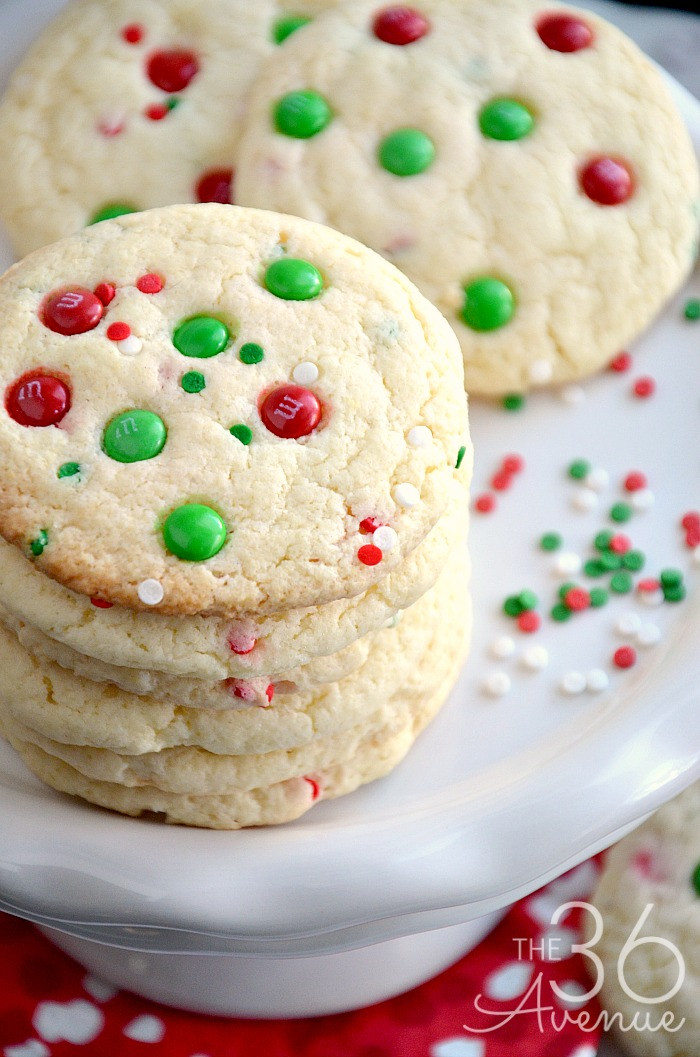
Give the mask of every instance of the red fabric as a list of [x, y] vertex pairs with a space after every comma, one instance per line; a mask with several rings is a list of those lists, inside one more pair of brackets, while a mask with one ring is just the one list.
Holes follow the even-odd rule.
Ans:
[[[0, 1054], [4, 1057], [168, 1057], [515, 1057], [595, 1057], [600, 1032], [585, 1033], [577, 1023], [553, 1026], [550, 1011], [542, 1014], [542, 1032], [535, 1013], [513, 1015], [508, 1023], [486, 1034], [471, 1034], [463, 1027], [492, 1027], [497, 1020], [475, 1010], [475, 996], [482, 994], [481, 1004], [499, 1013], [498, 1022], [517, 1007], [541, 973], [541, 1005], [554, 1006], [559, 1023], [564, 1011], [548, 985], [550, 980], [580, 984], [580, 992], [588, 989], [583, 956], [567, 954], [566, 946], [579, 939], [580, 910], [569, 911], [555, 927], [548, 924], [555, 909], [569, 900], [584, 900], [597, 876], [598, 864], [588, 863], [514, 906], [492, 934], [458, 963], [428, 983], [404, 995], [356, 1012], [297, 1021], [253, 1021], [213, 1018], [176, 1011], [114, 989], [91, 976], [24, 921], [0, 914]], [[561, 960], [543, 960], [538, 949], [546, 932], [555, 940], [548, 949]], [[583, 1007], [597, 1017], [598, 1007], [592, 1002], [571, 1010], [571, 1018]], [[537, 995], [532, 990], [526, 1006], [536, 1005]], [[505, 998], [493, 998], [494, 989]]]

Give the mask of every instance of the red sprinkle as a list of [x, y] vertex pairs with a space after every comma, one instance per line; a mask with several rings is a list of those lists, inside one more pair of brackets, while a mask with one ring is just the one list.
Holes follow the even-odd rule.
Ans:
[[367, 566], [375, 566], [381, 562], [383, 555], [381, 550], [377, 547], [373, 545], [365, 545], [358, 549], [358, 558], [361, 563]]
[[613, 656], [613, 662], [617, 668], [627, 669], [633, 666], [636, 662], [637, 657], [635, 649], [630, 646], [622, 646], [617, 649]]
[[310, 784], [312, 791], [312, 801], [315, 801], [320, 795], [321, 790], [319, 782], [315, 779], [309, 776], [304, 776], [305, 781]]
[[572, 588], [565, 593], [563, 601], [567, 609], [574, 611], [582, 611], [586, 609], [590, 606], [590, 594], [584, 588]]
[[104, 306], [97, 296], [86, 288], [76, 286], [62, 289], [49, 294], [43, 303], [39, 313], [42, 323], [53, 332], [66, 336], [73, 336], [90, 331], [98, 325], [104, 313]]
[[558, 52], [567, 53], [575, 52], [589, 47], [593, 41], [593, 32], [588, 24], [582, 19], [566, 13], [554, 13], [544, 16], [537, 22], [536, 29], [540, 38], [547, 48]]
[[232, 631], [227, 640], [229, 646], [232, 652], [237, 655], [246, 655], [252, 652], [258, 640], [251, 634], [239, 631]]
[[520, 631], [527, 633], [532, 633], [537, 631], [541, 625], [541, 616], [534, 610], [528, 610], [518, 615], [516, 623]]
[[223, 204], [231, 204], [233, 200], [233, 170], [229, 168], [208, 171], [202, 175], [195, 187], [195, 195], [198, 202], [203, 203], [213, 202]]
[[628, 536], [621, 534], [617, 534], [611, 538], [608, 547], [611, 552], [617, 554], [625, 554], [631, 549], [632, 543]]
[[624, 488], [629, 492], [634, 492], [646, 488], [648, 483], [646, 475], [643, 472], [633, 471], [628, 473], [624, 480]]
[[148, 76], [152, 83], [165, 92], [170, 94], [179, 92], [186, 88], [199, 71], [199, 64], [194, 53], [187, 50], [173, 50], [171, 51], [159, 51], [152, 54], [148, 60], [146, 70]]
[[369, 517], [361, 520], [359, 527], [360, 532], [364, 534], [372, 534], [383, 524], [376, 517]]
[[100, 133], [107, 138], [112, 138], [120, 134], [124, 131], [125, 125], [124, 121], [112, 118], [105, 118], [97, 122], [97, 128]]
[[634, 395], [640, 398], [648, 398], [654, 394], [656, 387], [654, 379], [649, 376], [644, 376], [639, 378], [634, 382], [633, 389]]
[[164, 119], [169, 112], [168, 108], [162, 104], [153, 104], [146, 107], [144, 112], [146, 117], [153, 121], [159, 121]]
[[114, 284], [106, 282], [98, 284], [94, 291], [95, 296], [98, 298], [105, 307], [111, 303], [116, 295], [116, 288]]
[[149, 273], [140, 277], [136, 283], [137, 289], [144, 294], [155, 294], [160, 292], [164, 286], [164, 281], [160, 276], [154, 273]]
[[5, 405], [8, 415], [20, 425], [27, 427], [46, 427], [58, 424], [70, 410], [71, 402], [71, 392], [66, 382], [52, 375], [45, 374], [39, 370], [27, 373], [19, 378], [6, 390]]
[[238, 681], [234, 679], [228, 679], [223, 682], [226, 688], [235, 698], [247, 701], [253, 701], [255, 697], [255, 690], [247, 683]]
[[609, 364], [609, 369], [618, 373], [623, 373], [630, 369], [632, 362], [632, 357], [629, 352], [623, 351], [616, 356]]
[[509, 473], [517, 473], [522, 471], [524, 467], [524, 459], [520, 456], [516, 454], [512, 454], [505, 457], [503, 460], [502, 466], [503, 470]]
[[107, 601], [96, 597], [91, 597], [90, 601], [93, 606], [99, 609], [109, 609], [113, 607], [113, 603]]
[[285, 439], [298, 439], [311, 433], [319, 424], [321, 417], [321, 405], [314, 393], [307, 389], [296, 385], [283, 385], [269, 393], [260, 407], [260, 417], [266, 428], [276, 436]]
[[106, 333], [107, 338], [113, 341], [119, 341], [124, 340], [131, 335], [131, 328], [126, 322], [115, 322], [108, 327]]
[[685, 540], [687, 547], [693, 549], [700, 545], [700, 527], [694, 527], [686, 530]]
[[637, 582], [637, 592], [648, 593], [652, 593], [660, 589], [660, 583], [658, 580], [651, 578], [646, 578]]
[[275, 687], [273, 683], [270, 683], [266, 688], [265, 693], [268, 703], [271, 703], [273, 699], [275, 691]]
[[497, 491], [503, 491], [508, 489], [512, 483], [512, 475], [506, 471], [502, 470], [493, 475], [491, 482], [491, 487]]
[[123, 39], [130, 44], [136, 44], [141, 42], [144, 36], [144, 29], [140, 24], [134, 23], [124, 27], [121, 34]]
[[373, 32], [377, 38], [389, 44], [401, 46], [411, 44], [426, 35], [430, 29], [430, 24], [426, 17], [419, 11], [413, 8], [401, 6], [392, 6], [383, 9], [376, 15], [373, 25]]
[[494, 496], [488, 493], [484, 493], [475, 499], [474, 506], [477, 511], [481, 513], [491, 513], [495, 508], [496, 504], [496, 500]]
[[683, 515], [681, 522], [681, 526], [685, 529], [700, 529], [700, 513], [694, 511], [690, 511]]
[[580, 187], [590, 200], [602, 206], [614, 206], [622, 204], [630, 198], [634, 191], [634, 183], [631, 171], [627, 163], [621, 160], [610, 157], [602, 156], [591, 160], [581, 170], [579, 176]]

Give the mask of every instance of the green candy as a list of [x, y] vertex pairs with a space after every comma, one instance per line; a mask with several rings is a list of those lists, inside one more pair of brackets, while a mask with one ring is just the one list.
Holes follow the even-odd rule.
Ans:
[[205, 377], [201, 372], [195, 371], [190, 371], [183, 375], [180, 383], [183, 390], [188, 393], [195, 394], [202, 392], [206, 386], [206, 381]]
[[298, 30], [312, 21], [310, 17], [289, 15], [280, 18], [276, 21], [273, 27], [272, 36], [274, 43], [278, 45], [283, 43], [286, 39]]
[[464, 287], [465, 300], [461, 312], [461, 318], [471, 329], [481, 332], [491, 331], [500, 328], [510, 321], [515, 311], [515, 301], [511, 289], [499, 279], [484, 275]]
[[425, 171], [435, 159], [435, 147], [430, 137], [419, 129], [411, 128], [404, 128], [397, 130], [386, 137], [379, 146], [378, 157], [383, 168], [392, 174], [402, 177], [417, 175]]
[[279, 133], [293, 138], [308, 139], [323, 131], [332, 120], [332, 111], [326, 100], [318, 93], [311, 90], [290, 92], [281, 98], [274, 106], [273, 117], [275, 128]]
[[205, 561], [218, 553], [226, 543], [227, 529], [226, 524], [218, 513], [210, 507], [200, 504], [185, 504], [175, 509], [167, 518], [163, 526], [163, 537], [166, 548], [170, 553], [183, 560], [190, 561]]
[[482, 108], [479, 117], [479, 126], [483, 135], [488, 138], [501, 141], [514, 141], [525, 137], [531, 132], [534, 126], [534, 117], [528, 108], [516, 100], [509, 98], [499, 98], [493, 100]]
[[239, 357], [242, 362], [248, 365], [256, 364], [260, 362], [264, 359], [264, 350], [258, 343], [246, 343], [239, 349]]
[[80, 464], [76, 462], [66, 462], [60, 466], [57, 472], [57, 477], [60, 479], [75, 476], [80, 473]]
[[457, 458], [455, 465], [455, 469], [459, 469], [461, 466], [463, 461], [466, 454], [466, 446], [463, 445], [459, 448]]
[[229, 428], [230, 434], [238, 440], [242, 444], [246, 446], [250, 445], [253, 435], [251, 428], [244, 424], [236, 424]]
[[40, 556], [49, 542], [49, 537], [46, 530], [41, 529], [37, 537], [30, 542], [30, 548], [31, 554], [35, 557]]
[[281, 258], [268, 266], [265, 275], [265, 286], [268, 291], [280, 299], [292, 301], [304, 301], [316, 298], [323, 291], [323, 280], [321, 274], [315, 266], [309, 262], [301, 259], [289, 258]]
[[165, 425], [159, 415], [146, 410], [134, 409], [122, 413], [111, 420], [105, 429], [102, 443], [103, 449], [110, 458], [121, 463], [133, 463], [154, 458], [161, 452], [166, 442], [167, 432]]
[[223, 352], [230, 340], [230, 333], [228, 327], [221, 321], [214, 317], [206, 315], [199, 315], [184, 321], [175, 329], [172, 340], [175, 347], [181, 354], [188, 357], [205, 359], [213, 357]]
[[135, 206], [122, 203], [112, 203], [104, 206], [95, 212], [88, 222], [88, 226], [107, 220], [121, 216], [135, 213], [139, 211]]

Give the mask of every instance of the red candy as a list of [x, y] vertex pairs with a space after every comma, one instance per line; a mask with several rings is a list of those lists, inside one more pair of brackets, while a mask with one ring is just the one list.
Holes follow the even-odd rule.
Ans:
[[592, 160], [584, 166], [579, 175], [580, 186], [589, 199], [598, 204], [606, 206], [612, 206], [622, 204], [630, 198], [634, 190], [634, 184], [632, 174], [627, 164], [617, 159], [609, 157], [599, 157]]
[[364, 545], [358, 549], [358, 558], [361, 563], [367, 566], [375, 566], [381, 562], [383, 555], [381, 550], [377, 547], [373, 545]]
[[223, 204], [231, 204], [233, 200], [233, 169], [228, 169], [210, 170], [203, 174], [196, 186], [195, 191], [196, 200], [201, 203], [207, 203], [211, 202]]
[[642, 472], [632, 471], [625, 477], [624, 484], [625, 491], [634, 492], [646, 488], [647, 484], [647, 478]]
[[136, 286], [139, 291], [145, 294], [155, 294], [159, 292], [163, 289], [164, 283], [161, 277], [153, 272], [140, 277], [136, 282]]
[[572, 588], [565, 593], [563, 601], [567, 609], [574, 612], [586, 610], [590, 605], [590, 595], [584, 588]]
[[47, 296], [40, 311], [40, 319], [47, 328], [56, 333], [66, 336], [72, 336], [90, 331], [98, 325], [104, 313], [104, 306], [99, 297], [85, 288], [76, 286], [59, 290]]
[[544, 16], [537, 22], [536, 29], [540, 38], [548, 49], [564, 53], [572, 53], [588, 47], [593, 43], [593, 32], [588, 24], [581, 18], [565, 13], [553, 13]]
[[122, 37], [127, 43], [134, 44], [140, 43], [143, 39], [144, 33], [143, 27], [141, 25], [134, 23], [124, 27], [122, 31]]
[[273, 699], [275, 691], [274, 683], [270, 683], [266, 688], [265, 693], [268, 703], [271, 703]]
[[366, 534], [373, 534], [382, 524], [377, 518], [369, 517], [361, 521], [359, 527], [360, 532]]
[[624, 373], [632, 366], [632, 357], [630, 353], [626, 352], [621, 352], [609, 363], [609, 369], [617, 373]]
[[616, 667], [623, 669], [631, 668], [636, 662], [637, 657], [636, 652], [632, 646], [622, 646], [616, 650], [613, 656], [613, 661]]
[[517, 618], [517, 625], [520, 630], [525, 633], [534, 633], [541, 627], [541, 619], [539, 614], [533, 610], [529, 610], [520, 614]]
[[645, 398], [652, 396], [654, 394], [656, 386], [654, 379], [648, 376], [644, 376], [636, 380], [633, 386], [633, 392], [636, 397]]
[[185, 50], [157, 51], [148, 60], [146, 71], [149, 78], [154, 85], [168, 93], [176, 93], [186, 88], [199, 71], [199, 65], [196, 57], [193, 52]]
[[167, 107], [163, 104], [154, 104], [147, 107], [144, 112], [146, 117], [153, 121], [159, 121], [164, 119], [168, 115], [169, 111]]
[[311, 433], [319, 423], [321, 418], [321, 405], [314, 393], [307, 389], [296, 385], [284, 385], [274, 390], [265, 398], [260, 409], [260, 416], [265, 427], [276, 436], [285, 439], [298, 439]]
[[15, 381], [6, 391], [5, 404], [8, 415], [20, 425], [30, 427], [45, 427], [58, 424], [69, 411], [71, 404], [71, 394], [68, 385], [60, 379], [52, 375], [45, 374], [40, 371], [35, 371], [26, 374]]
[[91, 597], [90, 600], [91, 604], [96, 608], [101, 609], [109, 609], [113, 607], [113, 603], [107, 601], [96, 597]]
[[489, 493], [485, 493], [476, 498], [474, 505], [476, 510], [481, 513], [489, 513], [494, 510], [496, 503], [495, 497]]
[[106, 333], [107, 338], [115, 342], [124, 340], [131, 335], [131, 328], [126, 322], [115, 322], [108, 327]]
[[229, 647], [234, 654], [239, 655], [246, 655], [252, 652], [256, 644], [257, 640], [252, 634], [240, 631], [232, 631], [227, 640]]
[[116, 288], [113, 283], [103, 282], [96, 287], [94, 291], [95, 296], [99, 299], [103, 306], [108, 306], [112, 301], [116, 295]]
[[373, 32], [377, 38], [389, 44], [401, 46], [413, 43], [427, 34], [430, 29], [430, 24], [423, 14], [415, 9], [402, 6], [392, 6], [384, 9], [376, 15], [373, 25]]

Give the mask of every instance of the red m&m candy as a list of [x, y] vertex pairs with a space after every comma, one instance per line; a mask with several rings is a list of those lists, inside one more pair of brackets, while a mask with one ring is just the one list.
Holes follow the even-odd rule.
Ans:
[[34, 427], [44, 427], [55, 425], [63, 419], [70, 409], [71, 395], [68, 385], [60, 378], [38, 371], [26, 373], [15, 381], [6, 391], [5, 406], [8, 414], [14, 421], [23, 426]]
[[147, 65], [147, 74], [152, 83], [157, 87], [168, 93], [176, 93], [186, 88], [199, 71], [199, 66], [197, 58], [193, 52], [186, 50], [157, 51], [150, 56]]
[[589, 199], [600, 205], [610, 206], [622, 204], [632, 196], [634, 189], [634, 183], [632, 173], [628, 164], [619, 159], [601, 156], [590, 161], [581, 169], [579, 176], [580, 186]]
[[296, 385], [284, 385], [269, 393], [261, 405], [260, 416], [266, 428], [276, 436], [285, 439], [296, 439], [309, 434], [315, 429], [321, 418], [321, 405], [314, 393], [307, 389]]
[[104, 313], [104, 305], [96, 294], [82, 287], [75, 286], [56, 291], [47, 297], [40, 311], [40, 319], [47, 328], [56, 333], [67, 336], [72, 336], [90, 331], [98, 325]]
[[403, 6], [392, 6], [383, 9], [376, 15], [373, 25], [373, 32], [377, 38], [389, 44], [403, 46], [414, 42], [426, 35], [430, 29], [430, 24], [425, 16], [420, 12], [412, 8]]
[[589, 47], [593, 41], [593, 32], [590, 26], [581, 18], [568, 13], [551, 13], [541, 17], [536, 25], [537, 34], [548, 49], [568, 54]]
[[233, 170], [229, 168], [208, 171], [204, 173], [196, 185], [195, 192], [197, 202], [206, 203], [210, 202], [224, 204], [231, 204], [233, 200]]

